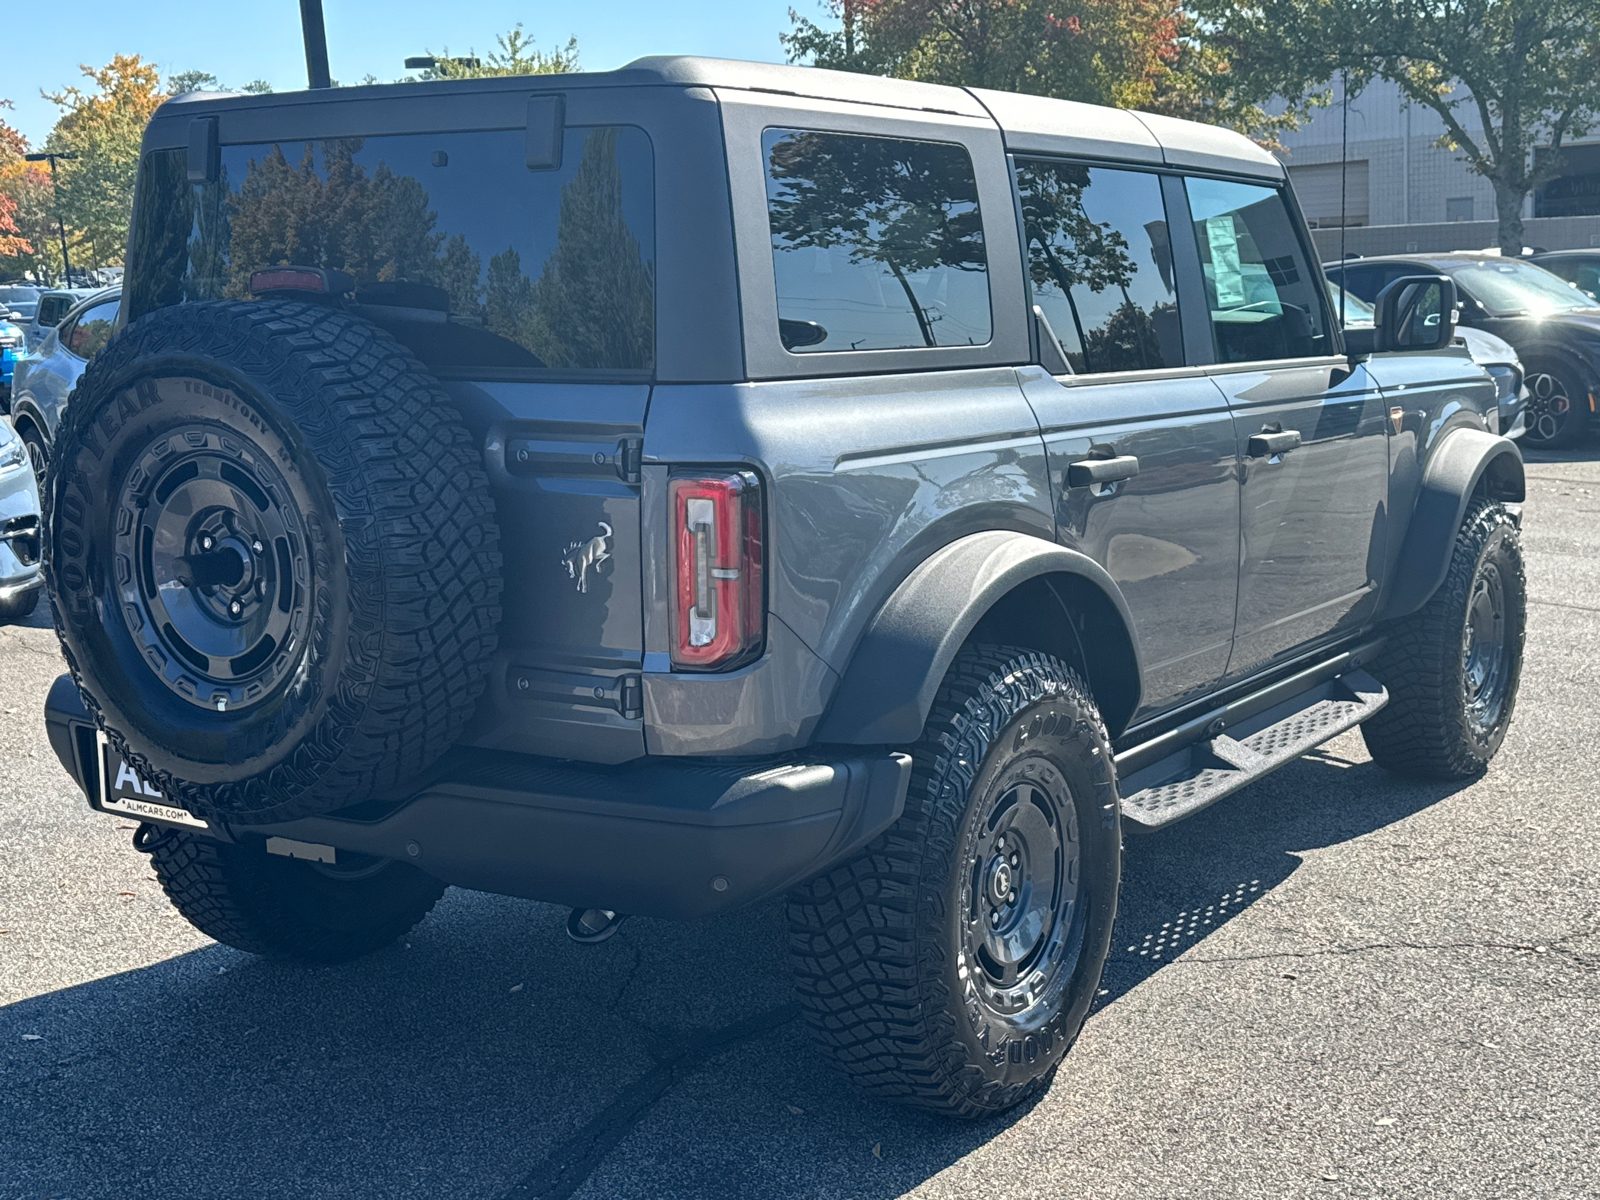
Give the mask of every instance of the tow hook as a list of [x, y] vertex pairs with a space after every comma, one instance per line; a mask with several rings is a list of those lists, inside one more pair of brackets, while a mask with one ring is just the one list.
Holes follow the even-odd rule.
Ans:
[[627, 915], [608, 910], [595, 908], [583, 909], [573, 908], [566, 925], [567, 934], [575, 941], [582, 944], [597, 944], [610, 938], [627, 919]]
[[132, 840], [133, 848], [143, 854], [152, 854], [158, 845], [172, 836], [173, 830], [151, 823], [146, 822], [140, 824], [134, 832]]

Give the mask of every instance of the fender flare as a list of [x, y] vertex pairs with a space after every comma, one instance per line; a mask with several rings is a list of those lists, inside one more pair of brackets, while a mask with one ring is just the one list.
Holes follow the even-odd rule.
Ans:
[[853, 744], [906, 744], [919, 738], [938, 689], [954, 657], [983, 616], [1015, 587], [1040, 576], [1066, 574], [1082, 577], [1103, 592], [1115, 608], [1130, 641], [1134, 664], [1140, 663], [1131, 612], [1118, 587], [1103, 567], [1084, 554], [1031, 535], [1008, 531], [990, 531], [967, 535], [939, 549], [917, 566], [884, 603], [857, 647], [815, 736], [817, 741]]
[[1447, 434], [1430, 455], [1400, 553], [1396, 561], [1395, 576], [1378, 613], [1379, 620], [1391, 620], [1417, 611], [1432, 597], [1447, 575], [1457, 536], [1470, 501], [1483, 482], [1492, 498], [1520, 504], [1525, 498], [1524, 464], [1519, 450], [1513, 441], [1481, 430], [1461, 428]]

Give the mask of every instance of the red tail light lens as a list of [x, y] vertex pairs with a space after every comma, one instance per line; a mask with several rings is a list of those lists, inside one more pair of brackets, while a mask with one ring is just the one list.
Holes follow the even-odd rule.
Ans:
[[675, 668], [689, 670], [726, 670], [748, 662], [760, 654], [764, 643], [765, 617], [763, 566], [763, 505], [759, 480], [748, 471], [711, 475], [677, 476], [668, 480], [673, 537], [673, 641], [670, 658]]

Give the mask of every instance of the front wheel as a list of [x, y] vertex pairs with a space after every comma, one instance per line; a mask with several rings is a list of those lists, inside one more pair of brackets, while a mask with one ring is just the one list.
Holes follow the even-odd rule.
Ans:
[[1372, 670], [1390, 692], [1390, 702], [1361, 727], [1372, 759], [1395, 773], [1444, 780], [1467, 779], [1482, 773], [1502, 743], [1513, 714], [1521, 672], [1525, 625], [1526, 584], [1518, 527], [1502, 504], [1481, 499], [1470, 507], [1457, 537], [1446, 579], [1420, 611], [1395, 623]]
[[1082, 1028], [1108, 953], [1120, 871], [1119, 805], [1108, 734], [1084, 683], [1057, 658], [1018, 648], [977, 646], [964, 648], [949, 669], [918, 745], [904, 816], [856, 857], [791, 892], [788, 906], [792, 957], [803, 1011], [821, 1050], [856, 1083], [877, 1096], [974, 1119], [1000, 1112], [1039, 1093]]

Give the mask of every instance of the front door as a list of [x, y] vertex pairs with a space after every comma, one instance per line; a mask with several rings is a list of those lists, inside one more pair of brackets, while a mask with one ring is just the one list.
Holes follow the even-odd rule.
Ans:
[[1211, 377], [1231, 408], [1242, 469], [1241, 542], [1238, 615], [1228, 677], [1242, 678], [1359, 628], [1373, 613], [1386, 548], [1389, 406], [1365, 367], [1336, 354], [1327, 301], [1283, 192], [1273, 187], [1194, 177], [1185, 180], [1195, 246], [1201, 262], [1216, 364]]
[[1151, 172], [1025, 158], [1016, 164], [1033, 298], [1072, 369], [1054, 376], [1037, 367], [1019, 372], [1024, 391], [1040, 422], [1048, 451], [1059, 538], [1101, 562], [1120, 587], [1132, 612], [1144, 669], [1144, 700], [1135, 721], [1160, 714], [1202, 694], [1221, 678], [1229, 661], [1238, 581], [1239, 497], [1234, 421], [1228, 403], [1200, 367], [1186, 366], [1161, 177]]

